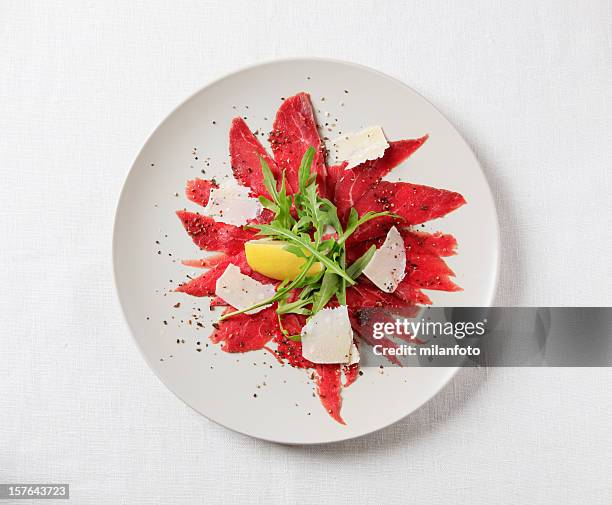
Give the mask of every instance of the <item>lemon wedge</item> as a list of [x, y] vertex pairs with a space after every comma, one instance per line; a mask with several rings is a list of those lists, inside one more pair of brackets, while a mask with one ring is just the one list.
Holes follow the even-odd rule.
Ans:
[[[245, 248], [246, 260], [250, 267], [255, 271], [270, 278], [278, 280], [292, 280], [297, 277], [306, 259], [295, 255], [284, 248], [288, 245], [284, 242], [268, 239], [261, 239], [245, 242]], [[323, 265], [318, 262], [312, 265], [307, 274], [311, 276], [323, 271]], [[305, 250], [305, 255], [310, 255]]]

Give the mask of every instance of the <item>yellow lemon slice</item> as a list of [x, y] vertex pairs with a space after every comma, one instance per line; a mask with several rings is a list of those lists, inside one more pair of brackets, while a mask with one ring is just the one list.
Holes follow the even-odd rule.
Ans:
[[[285, 242], [266, 239], [250, 241], [245, 243], [245, 251], [247, 263], [255, 271], [268, 277], [278, 280], [293, 280], [299, 273], [306, 260], [284, 249], [287, 244]], [[315, 275], [323, 270], [323, 265], [318, 262], [313, 264], [309, 270], [307, 275]], [[310, 255], [306, 251], [305, 255]]]

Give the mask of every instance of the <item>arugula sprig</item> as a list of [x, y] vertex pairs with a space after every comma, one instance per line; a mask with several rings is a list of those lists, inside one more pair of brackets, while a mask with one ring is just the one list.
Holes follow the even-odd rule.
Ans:
[[[339, 220], [336, 206], [328, 198], [323, 198], [318, 194], [317, 173], [311, 170], [316, 152], [313, 147], [309, 147], [302, 158], [298, 173], [298, 192], [293, 195], [287, 195], [287, 185], [284, 171], [279, 184], [264, 158], [260, 158], [264, 185], [270, 197], [259, 196], [262, 206], [274, 212], [274, 219], [268, 224], [251, 224], [246, 226], [257, 230], [259, 235], [284, 242], [286, 250], [306, 260], [294, 280], [285, 280], [278, 285], [275, 295], [250, 307], [223, 315], [221, 320], [277, 302], [277, 312], [281, 329], [288, 338], [299, 339], [299, 335], [290, 337], [282, 325], [281, 316], [287, 314], [313, 315], [326, 306], [335, 296], [340, 304], [346, 304], [346, 286], [354, 285], [376, 250], [374, 244], [350, 266], [346, 267], [346, 241], [361, 225], [373, 219], [385, 216], [398, 217], [388, 212], [367, 212], [360, 217], [355, 209], [351, 207], [345, 229]], [[307, 274], [316, 261], [325, 268], [316, 275]]]
[[268, 164], [264, 158], [260, 156], [260, 161], [262, 169], [264, 186], [273, 200], [271, 200], [263, 196], [259, 196], [259, 200], [263, 207], [268, 209], [275, 213], [275, 219], [270, 223], [280, 228], [291, 228], [295, 225], [295, 220], [291, 214], [292, 202], [292, 197], [287, 195], [285, 174], [283, 173], [279, 191], [277, 188], [277, 183]]

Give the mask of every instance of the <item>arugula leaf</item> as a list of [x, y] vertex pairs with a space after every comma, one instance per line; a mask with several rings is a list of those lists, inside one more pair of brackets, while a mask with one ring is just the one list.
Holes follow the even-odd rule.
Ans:
[[309, 217], [311, 216], [301, 216], [297, 222], [296, 222], [292, 228], [292, 231], [296, 234], [300, 234], [302, 231], [310, 228], [312, 224], [312, 218]]
[[305, 253], [303, 249], [295, 245], [291, 244], [287, 244], [283, 246], [283, 249], [293, 254], [298, 257], [302, 258], [306, 258], [308, 257]]
[[331, 299], [338, 291], [340, 284], [340, 278], [334, 273], [327, 270], [322, 279], [321, 285], [319, 290], [313, 298], [312, 312], [313, 314], [324, 308]]
[[322, 232], [322, 228], [324, 227], [323, 215], [320, 208], [320, 204], [318, 201], [317, 187], [316, 184], [310, 184], [305, 188], [304, 193], [306, 197], [305, 204], [305, 209], [312, 218], [316, 226], [315, 232]]
[[318, 288], [318, 283], [322, 278], [326, 270], [324, 269], [311, 276], [305, 276], [302, 280], [295, 288], [305, 288], [309, 286], [313, 286]]
[[259, 196], [258, 199], [262, 206], [276, 213], [278, 213], [280, 209], [278, 205], [267, 198], [263, 196]]
[[347, 304], [346, 299], [346, 282], [344, 279], [340, 279], [340, 287], [336, 293], [336, 297], [338, 301], [341, 305], [345, 305]]
[[371, 261], [372, 257], [376, 251], [376, 245], [371, 245], [370, 247], [363, 255], [350, 265], [346, 271], [354, 280], [361, 275], [367, 264]]
[[302, 194], [304, 194], [306, 188], [311, 182], [311, 168], [315, 153], [316, 153], [315, 149], [311, 145], [305, 152], [301, 161], [300, 166], [298, 171], [299, 189]]
[[335, 247], [336, 249], [337, 243], [335, 239], [329, 239], [321, 242], [319, 247], [319, 251], [324, 253], [326, 254], [332, 251], [333, 251]]
[[279, 303], [277, 310], [277, 314], [285, 314], [290, 313], [306, 315], [310, 315], [312, 311], [304, 308], [312, 303], [312, 299], [307, 299], [303, 300], [299, 299], [293, 302], [285, 302]]
[[263, 178], [263, 182], [266, 189], [274, 201], [274, 202], [278, 204], [278, 194], [277, 190], [276, 181], [269, 166], [266, 161], [262, 156], [259, 156], [260, 162], [262, 168]]
[[299, 298], [305, 300], [310, 298], [314, 290], [315, 292], [315, 285], [313, 284], [309, 284], [309, 285], [303, 288], [300, 293]]
[[325, 199], [321, 199], [321, 205], [323, 210], [326, 214], [327, 218], [327, 224], [331, 225], [336, 231], [339, 235], [343, 233], [342, 227], [337, 214], [337, 208], [330, 200], [323, 198]]
[[381, 212], [375, 212], [369, 211], [359, 218], [357, 212], [355, 208], [351, 208], [348, 220], [346, 229], [343, 233], [338, 240], [338, 243], [343, 244], [354, 232], [359, 226], [373, 219], [386, 216], [390, 216], [394, 217], [397, 216], [387, 211]]
[[355, 208], [351, 207], [347, 221], [346, 229], [347, 230], [342, 233], [344, 234], [356, 229], [356, 224], [359, 218], [358, 212]]
[[[337, 299], [340, 304], [345, 305], [347, 304], [346, 299], [346, 283], [345, 279], [340, 279], [340, 286], [336, 294]], [[346, 268], [346, 252], [344, 248], [342, 248], [340, 258], [339, 258], [342, 268]]]

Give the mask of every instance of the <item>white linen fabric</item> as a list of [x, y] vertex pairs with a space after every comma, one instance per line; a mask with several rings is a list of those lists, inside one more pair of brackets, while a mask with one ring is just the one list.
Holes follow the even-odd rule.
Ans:
[[5, 2], [0, 3], [0, 239], [0, 482], [70, 482], [73, 504], [123, 503], [264, 503], [413, 503], [609, 503], [612, 402], [612, 369], [521, 369], [463, 370], [435, 399], [396, 425], [361, 439], [320, 447], [287, 447], [254, 440], [219, 427], [194, 413], [159, 382], [139, 355], [121, 316], [112, 281], [110, 248], [114, 210], [124, 176], [147, 135], [176, 104], [214, 78], [255, 62], [288, 56], [324, 56], [360, 62], [396, 76], [430, 99], [457, 127], [477, 153], [496, 196], [502, 233], [502, 263], [497, 305], [610, 305], [612, 230], [612, 5], [608, 0], [481, 2], [468, 1], [306, 2], [269, 1]]

